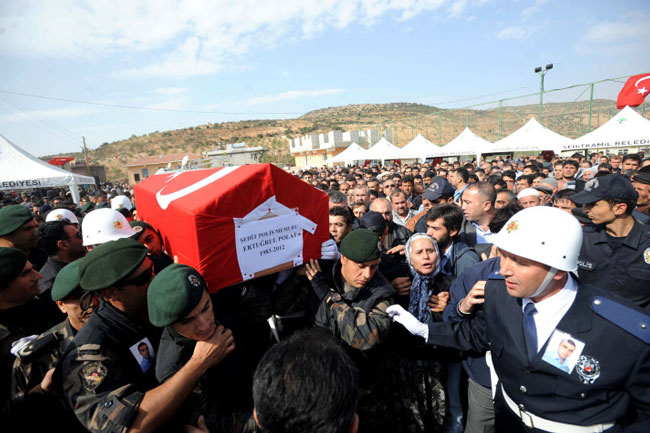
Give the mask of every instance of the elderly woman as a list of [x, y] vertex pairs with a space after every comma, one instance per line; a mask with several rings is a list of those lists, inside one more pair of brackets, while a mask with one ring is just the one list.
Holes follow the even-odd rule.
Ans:
[[[446, 407], [443, 383], [445, 372], [443, 359], [447, 353], [424, 345], [420, 339], [411, 336], [403, 327], [396, 325], [391, 328], [391, 332], [386, 343], [386, 361], [379, 369], [386, 386], [386, 395], [379, 398], [386, 407], [378, 408], [386, 412], [383, 420], [383, 431], [406, 432], [441, 432], [444, 424]], [[442, 320], [441, 313], [448, 300], [448, 288], [452, 279], [440, 272], [440, 256], [436, 241], [426, 234], [416, 233], [408, 240], [405, 247], [405, 253], [412, 280], [410, 294], [396, 297], [399, 303], [421, 321], [425, 323]], [[432, 296], [437, 300], [434, 312], [428, 304]]]

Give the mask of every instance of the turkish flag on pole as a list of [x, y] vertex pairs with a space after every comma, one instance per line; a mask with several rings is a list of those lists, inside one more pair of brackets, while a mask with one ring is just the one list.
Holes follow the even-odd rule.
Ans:
[[629, 78], [620, 92], [617, 101], [617, 108], [621, 109], [627, 106], [635, 107], [642, 104], [647, 94], [650, 93], [650, 73], [646, 73], [644, 74], [636, 75]]

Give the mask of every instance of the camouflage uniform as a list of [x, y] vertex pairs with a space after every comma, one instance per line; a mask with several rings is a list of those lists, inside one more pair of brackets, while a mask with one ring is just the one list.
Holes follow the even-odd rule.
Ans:
[[60, 366], [64, 399], [83, 426], [91, 432], [125, 432], [134, 420], [145, 392], [157, 386], [153, 367], [143, 373], [137, 358], [131, 349], [146, 337], [156, 353], [159, 334], [153, 329], [135, 321], [103, 300], [79, 332], [66, 352]]
[[14, 357], [10, 352], [13, 343], [21, 338], [32, 335], [37, 335], [59, 322], [51, 322], [49, 317], [46, 313], [46, 306], [40, 301], [36, 299], [32, 299], [23, 305], [5, 310], [0, 310], [0, 402], [11, 400], [11, 373]]
[[330, 273], [330, 287], [341, 295], [341, 302], [333, 302], [327, 303], [327, 298], [320, 303], [316, 315], [316, 325], [326, 328], [352, 348], [364, 351], [371, 349], [385, 338], [390, 328], [391, 320], [385, 309], [393, 303], [392, 298], [395, 292], [391, 285], [378, 271], [367, 285], [361, 288], [355, 288], [343, 282], [340, 272], [340, 261], [335, 264]]
[[341, 295], [341, 302], [332, 302], [329, 295], [319, 304], [315, 319], [316, 325], [329, 329], [335, 336], [343, 341], [348, 352], [354, 361], [359, 371], [359, 399], [357, 409], [360, 421], [359, 432], [384, 431], [382, 414], [383, 402], [377, 398], [379, 389], [385, 388], [385, 374], [381, 369], [387, 355], [382, 344], [388, 335], [392, 323], [385, 309], [393, 303], [392, 296], [396, 293], [391, 285], [378, 270], [374, 276], [363, 288], [355, 288], [343, 282], [340, 271], [341, 265], [339, 260], [331, 270], [325, 269], [331, 288]]
[[40, 383], [43, 378], [48, 371], [56, 366], [58, 361], [72, 341], [76, 332], [70, 324], [69, 320], [66, 320], [48, 330], [40, 335], [18, 351], [13, 365], [12, 380], [12, 395], [14, 398], [24, 394]]

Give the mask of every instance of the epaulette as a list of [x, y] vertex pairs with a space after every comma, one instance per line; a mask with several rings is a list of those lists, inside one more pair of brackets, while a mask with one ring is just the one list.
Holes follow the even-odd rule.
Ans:
[[650, 316], [644, 313], [605, 297], [597, 296], [592, 299], [590, 304], [593, 311], [600, 316], [618, 326], [618, 327], [631, 334], [650, 345]]
[[504, 278], [497, 269], [496, 271], [491, 272], [489, 276], [488, 275], [488, 280], [504, 280]]

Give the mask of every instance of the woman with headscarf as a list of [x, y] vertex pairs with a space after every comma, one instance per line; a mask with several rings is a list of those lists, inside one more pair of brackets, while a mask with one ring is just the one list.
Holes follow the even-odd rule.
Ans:
[[[380, 380], [385, 383], [384, 394], [380, 399], [388, 416], [383, 431], [406, 432], [442, 432], [446, 411], [444, 383], [444, 352], [425, 345], [420, 338], [413, 337], [402, 326], [393, 326], [385, 347], [387, 352], [386, 361], [379, 369], [384, 377]], [[440, 272], [440, 256], [436, 241], [431, 237], [422, 233], [417, 233], [410, 237], [405, 246], [406, 259], [410, 270], [412, 283], [409, 296], [397, 296], [397, 301], [422, 322], [442, 321], [442, 312], [432, 312], [427, 303], [432, 294], [444, 301], [447, 292], [452, 278]]]

